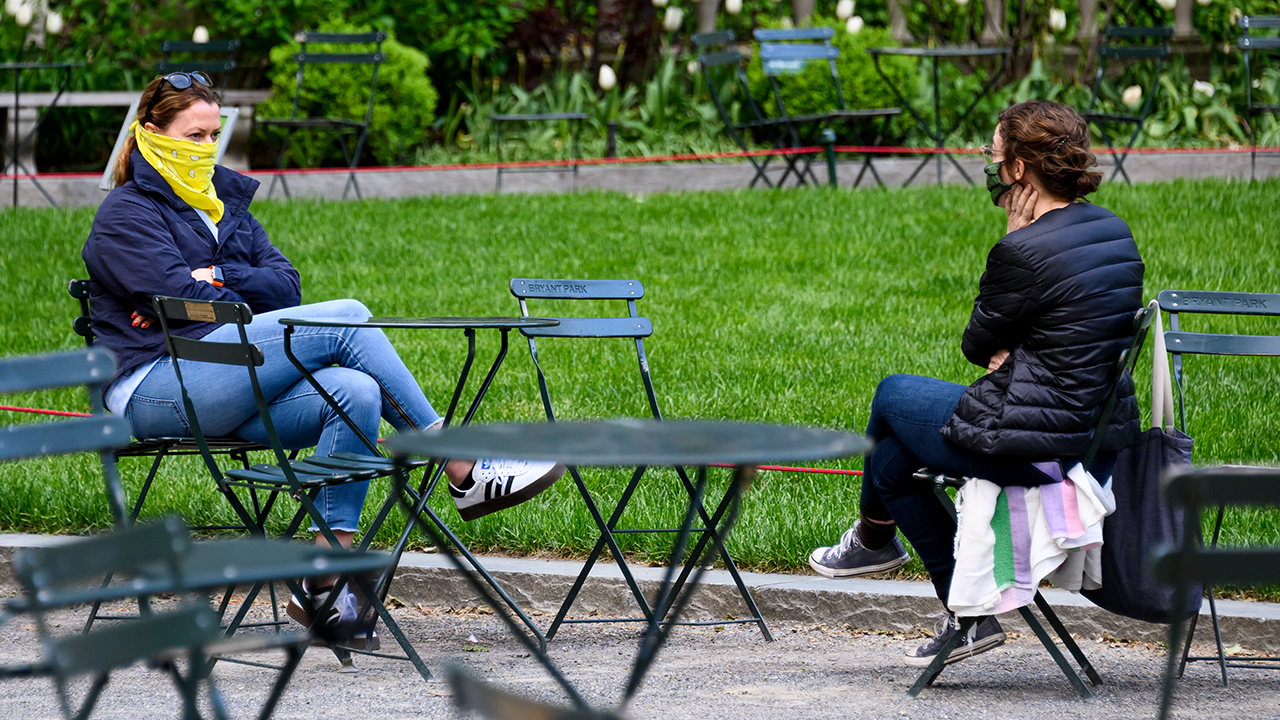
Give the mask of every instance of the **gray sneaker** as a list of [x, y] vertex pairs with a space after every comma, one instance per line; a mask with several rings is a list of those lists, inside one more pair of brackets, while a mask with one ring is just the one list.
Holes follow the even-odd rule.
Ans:
[[[1006, 635], [994, 616], [987, 616], [970, 629], [968, 635], [953, 649], [943, 664], [951, 664], [987, 651], [1004, 644]], [[913, 650], [903, 657], [907, 666], [922, 668], [929, 666], [945, 644], [957, 631], [958, 627], [954, 615], [946, 614], [935, 629], [935, 636], [928, 642]]]
[[910, 557], [900, 541], [895, 537], [891, 543], [878, 550], [869, 550], [862, 545], [857, 532], [860, 520], [852, 528], [845, 532], [838, 544], [833, 546], [816, 548], [809, 557], [809, 564], [818, 574], [831, 578], [844, 578], [885, 572], [903, 566], [909, 561]]

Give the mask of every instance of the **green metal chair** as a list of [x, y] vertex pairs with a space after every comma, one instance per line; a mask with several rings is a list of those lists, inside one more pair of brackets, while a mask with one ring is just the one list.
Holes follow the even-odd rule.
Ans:
[[[265, 128], [281, 128], [285, 134], [277, 159], [277, 169], [285, 169], [290, 140], [297, 131], [331, 130], [335, 132], [349, 169], [348, 179], [344, 186], [342, 199], [346, 199], [350, 188], [354, 187], [358, 198], [362, 196], [354, 170], [359, 161], [370, 128], [380, 65], [387, 59], [381, 48], [388, 35], [382, 31], [362, 33], [328, 33], [305, 31], [296, 35], [302, 49], [292, 58], [297, 65], [296, 85], [290, 118], [259, 118], [254, 121]], [[300, 101], [303, 91], [306, 65], [373, 65], [373, 71], [369, 89], [366, 113], [362, 120], [321, 117], [298, 118]], [[373, 52], [308, 52], [307, 43], [330, 45], [375, 45]], [[277, 173], [272, 178], [267, 197], [271, 197], [278, 179], [284, 188], [286, 197], [291, 197], [286, 178]], [[348, 146], [347, 137], [350, 133], [357, 135], [353, 153]]]
[[[1118, 26], [1104, 27], [1102, 44], [1098, 49], [1099, 63], [1088, 108], [1083, 114], [1084, 119], [1095, 126], [1115, 158], [1115, 167], [1110, 179], [1121, 173], [1128, 184], [1132, 182], [1124, 168], [1124, 161], [1143, 129], [1152, 109], [1155, 97], [1159, 90], [1159, 77], [1164, 61], [1171, 53], [1169, 42], [1174, 28], [1167, 26], [1148, 27]], [[1118, 62], [1155, 60], [1149, 87], [1143, 88], [1145, 97], [1141, 112], [1136, 115], [1122, 112], [1112, 113], [1094, 113], [1108, 63], [1111, 59]], [[1118, 152], [1107, 128], [1113, 125], [1133, 125], [1133, 130], [1123, 150]]]
[[[1122, 352], [1115, 365], [1116, 374], [1112, 389], [1103, 407], [1093, 433], [1093, 438], [1081, 462], [1085, 468], [1092, 468], [1113, 413], [1122, 385], [1132, 374], [1154, 316], [1153, 308], [1147, 307], [1139, 311], [1134, 318], [1135, 333], [1128, 348]], [[1027, 606], [1019, 607], [1020, 614], [1082, 699], [1092, 699], [1093, 695], [1079, 675], [1069, 664], [1051, 637]], [[959, 618], [958, 629], [908, 691], [908, 696], [915, 697], [926, 687], [932, 684], [941, 673], [949, 656], [980, 619], [976, 617]], [[1102, 685], [1102, 679], [1038, 589], [1033, 597], [1036, 605], [1093, 685]], [[934, 492], [955, 519], [957, 510], [946, 488], [961, 488], [971, 477], [952, 478], [925, 468], [915, 474], [915, 479], [934, 483]]]
[[[1172, 357], [1172, 370], [1177, 393], [1180, 429], [1189, 435], [1185, 404], [1187, 375], [1183, 355], [1258, 357], [1280, 357], [1280, 335], [1243, 335], [1227, 333], [1186, 332], [1181, 329], [1181, 315], [1188, 314], [1269, 317], [1280, 317], [1280, 294], [1248, 293], [1209, 291], [1164, 290], [1157, 295], [1161, 310], [1169, 315], [1170, 330], [1164, 333], [1166, 345]], [[1218, 662], [1224, 686], [1229, 686], [1228, 667], [1280, 670], [1280, 657], [1254, 657], [1228, 662], [1223, 646], [1212, 585], [1206, 585], [1217, 653], [1212, 656], [1189, 656], [1198, 616], [1192, 615], [1178, 673], [1180, 677], [1188, 662]], [[1217, 547], [1225, 515], [1225, 506], [1219, 504], [1209, 547]]]
[[[847, 106], [836, 63], [841, 51], [830, 44], [835, 32], [829, 27], [786, 29], [755, 29], [754, 36], [759, 41], [763, 73], [768, 77], [778, 115], [786, 122], [797, 147], [819, 145], [824, 130], [834, 130], [836, 126], [862, 125], [857, 144], [878, 146], [891, 119], [901, 113], [900, 108], [851, 109]], [[786, 107], [780, 77], [803, 73], [810, 63], [826, 61], [837, 103], [835, 107], [823, 112], [793, 116]], [[857, 188], [868, 169], [879, 186], [885, 186], [871, 162], [873, 155], [867, 153], [853, 186]], [[799, 169], [801, 180], [807, 176], [816, 185], [821, 184], [811, 169], [813, 155], [804, 156], [804, 166]], [[865, 125], [880, 119], [879, 130], [873, 134], [866, 131]]]
[[[495, 147], [497, 155], [496, 181], [495, 192], [502, 193], [502, 174], [507, 173], [548, 172], [571, 172], [573, 177], [573, 191], [577, 192], [578, 186], [579, 166], [577, 162], [579, 155], [580, 136], [582, 123], [589, 119], [589, 114], [580, 112], [563, 112], [557, 113], [511, 114], [489, 114], [488, 119], [493, 122], [495, 133]], [[571, 138], [571, 156], [573, 163], [568, 170], [560, 166], [542, 167], [525, 167], [507, 168], [503, 166], [502, 144], [503, 138], [503, 127], [508, 123], [535, 123], [538, 122], [563, 122], [572, 125]]]
[[[561, 625], [566, 623], [647, 622], [655, 615], [666, 616], [695, 567], [710, 542], [714, 550], [709, 556], [722, 558], [740, 593], [750, 615], [740, 619], [684, 624], [707, 625], [738, 623], [756, 623], [766, 640], [773, 641], [771, 633], [724, 543], [721, 521], [727, 508], [723, 501], [712, 515], [696, 496], [695, 485], [683, 467], [674, 467], [681, 485], [692, 501], [702, 525], [693, 529], [698, 539], [664, 606], [652, 607], [641, 591], [615, 539], [615, 535], [637, 533], [674, 533], [674, 528], [621, 529], [617, 527], [646, 469], [642, 466], [636, 469], [611, 514], [606, 521], [577, 467], [570, 466], [568, 470], [600, 533], [599, 538], [546, 634], [548, 640], [552, 639]], [[542, 404], [548, 421], [556, 421], [547, 378], [538, 353], [537, 339], [600, 338], [631, 339], [634, 344], [644, 391], [653, 419], [663, 420], [651, 375], [643, 340], [653, 333], [651, 321], [638, 315], [637, 303], [644, 295], [644, 287], [638, 280], [587, 280], [514, 278], [509, 288], [518, 301], [522, 317], [530, 317], [528, 301], [623, 301], [628, 314], [618, 317], [556, 317], [560, 324], [553, 327], [520, 330], [527, 338], [536, 371]], [[644, 617], [614, 619], [581, 618], [568, 620], [567, 615], [596, 562], [607, 545]]]
[[[1238, 583], [1253, 585], [1280, 583], [1280, 544], [1275, 543], [1265, 548], [1230, 549], [1206, 548], [1193, 533], [1187, 532], [1179, 548], [1169, 548], [1157, 553], [1154, 564], [1155, 577], [1175, 588], [1175, 617], [1186, 614], [1189, 595], [1198, 584], [1211, 588], [1213, 584]], [[1198, 469], [1174, 468], [1162, 479], [1163, 491], [1169, 506], [1185, 508], [1187, 518], [1199, 517], [1204, 509], [1229, 505], [1253, 507], [1280, 506], [1280, 468], [1233, 467], [1229, 466]], [[1171, 623], [1166, 666], [1162, 684], [1159, 718], [1164, 720], [1169, 717], [1178, 664], [1179, 648], [1183, 644], [1181, 622]], [[1251, 667], [1232, 662], [1231, 667]]]
[[[238, 40], [212, 40], [202, 43], [190, 41], [166, 40], [161, 42], [159, 48], [164, 58], [155, 66], [155, 71], [161, 75], [178, 72], [203, 72], [207, 74], [221, 75], [220, 92], [226, 92], [231, 75], [237, 65], [236, 57], [242, 42]], [[208, 60], [196, 60], [190, 59], [174, 61], [173, 54], [186, 55], [220, 55], [222, 59]]]
[[1280, 36], [1258, 36], [1250, 32], [1257, 29], [1280, 29], [1280, 15], [1254, 15], [1241, 17], [1238, 23], [1244, 34], [1238, 39], [1238, 46], [1243, 52], [1243, 63], [1246, 97], [1246, 113], [1248, 120], [1246, 124], [1249, 131], [1251, 148], [1251, 180], [1255, 179], [1257, 147], [1256, 134], [1253, 118], [1263, 115], [1273, 115], [1280, 114], [1280, 104], [1270, 104], [1256, 103], [1254, 98], [1253, 77], [1251, 71], [1251, 56], [1254, 52], [1280, 54]]
[[[402, 472], [396, 464], [379, 456], [376, 446], [370, 446], [371, 457], [341, 454], [328, 458], [291, 459], [274, 429], [268, 405], [255, 371], [265, 360], [260, 349], [248, 341], [245, 327], [253, 321], [252, 312], [245, 303], [196, 300], [156, 296], [152, 302], [165, 336], [165, 342], [180, 386], [186, 415], [199, 451], [215, 484], [245, 527], [262, 528], [277, 499], [283, 495], [297, 501], [299, 505], [281, 538], [293, 540], [306, 519], [315, 525], [333, 549], [341, 545], [313, 501], [322, 488], [368, 481]], [[248, 469], [228, 469], [225, 473], [219, 468], [200, 425], [198, 414], [187, 392], [179, 361], [213, 363], [243, 367], [265, 428], [274, 462], [253, 465]], [[365, 594], [359, 617], [367, 617], [371, 610], [386, 626], [405, 653], [404, 657], [378, 654], [368, 647], [356, 647], [335, 638], [332, 646], [345, 665], [349, 659], [347, 652], [410, 661], [425, 681], [432, 679], [429, 671], [387, 609], [383, 600], [392, 568], [386, 568], [376, 584], [358, 576], [350, 578]], [[169, 332], [172, 321], [232, 323], [239, 329], [238, 342], [217, 342], [178, 337]], [[237, 630], [265, 583], [256, 581], [229, 625], [229, 634]], [[251, 513], [235, 492], [235, 487], [268, 494], [261, 513]], [[365, 532], [367, 538], [374, 536], [397, 499], [389, 496], [376, 520]], [[295, 596], [303, 597], [302, 589], [295, 584], [290, 587]], [[340, 580], [330, 598], [336, 598], [345, 581]], [[219, 612], [226, 611], [227, 598]]]

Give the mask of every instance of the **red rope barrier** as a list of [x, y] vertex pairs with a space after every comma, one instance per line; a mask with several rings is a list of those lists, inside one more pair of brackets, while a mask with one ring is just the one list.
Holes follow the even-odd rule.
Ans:
[[61, 411], [36, 408], [20, 407], [0, 405], [0, 410], [18, 412], [70, 417], [93, 417], [88, 413]]

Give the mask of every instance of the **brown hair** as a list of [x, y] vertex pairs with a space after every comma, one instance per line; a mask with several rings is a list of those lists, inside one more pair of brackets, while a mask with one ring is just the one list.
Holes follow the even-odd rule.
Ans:
[[1058, 197], [1071, 201], [1097, 190], [1102, 178], [1101, 173], [1089, 169], [1097, 164], [1096, 158], [1090, 150], [1090, 137], [1086, 123], [1076, 110], [1063, 104], [1047, 101], [1028, 101], [1011, 106], [999, 114], [1004, 154], [1007, 159], [1021, 159], [1031, 167], [1043, 183], [1046, 191]]
[[[162, 129], [168, 128], [180, 113], [201, 100], [221, 107], [221, 102], [216, 93], [209, 87], [198, 82], [193, 82], [188, 88], [180, 90], [169, 83], [162, 77], [158, 77], [151, 81], [143, 92], [139, 102], [136, 120], [140, 126], [149, 122]], [[133, 175], [130, 159], [133, 151], [137, 146], [135, 137], [130, 133], [115, 161], [114, 178], [116, 186], [120, 186], [132, 179]]]

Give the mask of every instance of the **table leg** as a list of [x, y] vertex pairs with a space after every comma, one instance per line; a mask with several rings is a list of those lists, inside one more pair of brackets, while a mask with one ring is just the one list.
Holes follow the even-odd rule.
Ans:
[[[899, 103], [912, 117], [920, 128], [940, 146], [941, 142], [927, 121], [922, 117], [893, 83], [889, 79], [880, 65], [878, 53], [872, 53], [873, 63], [878, 73], [897, 99]], [[904, 183], [902, 187], [909, 187], [921, 170], [928, 165], [931, 159], [927, 155], [916, 169]], [[935, 84], [935, 104], [937, 107], [937, 90]]]
[[291, 337], [294, 331], [293, 326], [286, 326], [283, 338], [283, 348], [286, 356], [300, 373], [334, 411], [338, 414], [340, 418], [357, 436], [375, 457], [383, 457], [375, 442], [371, 441], [350, 418], [331, 395], [315, 380], [311, 372], [296, 358], [291, 349]]
[[[936, 131], [935, 138], [937, 150], [940, 152], [944, 146], [944, 136], [942, 132], [942, 121], [940, 111], [940, 107], [939, 68], [938, 59], [935, 55], [932, 59], [932, 72], [935, 113], [935, 125]], [[937, 174], [937, 184], [942, 185], [942, 165], [941, 154], [936, 158]]]

